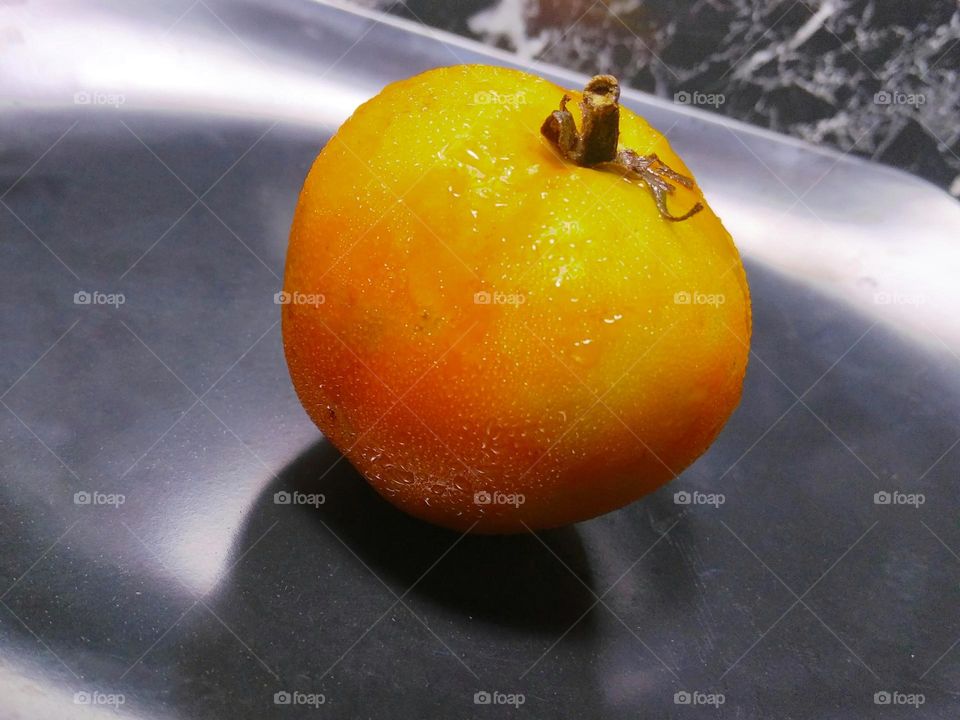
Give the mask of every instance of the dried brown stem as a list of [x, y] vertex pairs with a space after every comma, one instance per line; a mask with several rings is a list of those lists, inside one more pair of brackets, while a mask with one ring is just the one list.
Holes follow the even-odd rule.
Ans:
[[583, 167], [616, 171], [627, 177], [638, 180], [647, 186], [653, 196], [661, 216], [670, 221], [681, 221], [687, 219], [703, 209], [702, 203], [698, 202], [687, 212], [679, 216], [674, 215], [667, 209], [666, 198], [674, 193], [677, 184], [689, 189], [696, 187], [693, 180], [673, 170], [655, 155], [640, 155], [629, 148], [618, 152], [619, 126], [619, 86], [615, 77], [608, 75], [599, 75], [592, 78], [585, 87], [580, 105], [582, 117], [582, 130], [578, 131], [574, 118], [566, 106], [571, 98], [565, 94], [561, 100], [559, 109], [550, 114], [541, 126], [541, 133], [555, 147], [562, 157]]

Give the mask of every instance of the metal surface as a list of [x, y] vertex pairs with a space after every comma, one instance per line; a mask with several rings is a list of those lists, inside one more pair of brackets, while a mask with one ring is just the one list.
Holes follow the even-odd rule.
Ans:
[[[960, 210], [945, 194], [917, 179], [632, 93], [624, 101], [670, 135], [745, 254], [754, 300], [754, 349], [741, 406], [711, 451], [671, 485], [620, 512], [538, 537], [462, 538], [409, 519], [383, 503], [321, 437], [300, 409], [285, 371], [273, 294], [280, 286], [288, 227], [299, 186], [316, 152], [353, 107], [388, 82], [439, 64], [510, 61], [445, 35], [301, 0], [183, 3], [117, 3], [7, 5], [4, 12], [0, 186], [0, 392], [0, 718], [531, 717], [572, 718], [701, 717], [864, 718], [884, 713], [956, 718], [960, 670], [960, 527], [957, 522], [960, 416], [958, 293]], [[676, 504], [673, 493], [694, 490], [724, 494], [722, 506]], [[275, 492], [324, 493], [320, 508], [275, 503]], [[480, 691], [524, 694], [522, 707], [474, 704]], [[323, 694], [323, 706], [274, 704], [275, 692]], [[724, 694], [720, 706], [677, 704], [681, 691]], [[882, 491], [923, 494], [922, 506], [875, 503]], [[885, 691], [898, 704], [921, 692], [923, 706], [878, 707], [873, 694]], [[572, 87], [583, 79], [541, 66], [536, 70]], [[80, 291], [104, 293], [89, 304], [74, 303]]]

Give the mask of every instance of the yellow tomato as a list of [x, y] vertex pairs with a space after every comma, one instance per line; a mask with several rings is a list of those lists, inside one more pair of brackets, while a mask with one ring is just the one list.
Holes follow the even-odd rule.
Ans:
[[[291, 378], [304, 407], [325, 435], [388, 501], [417, 517], [465, 532], [516, 532], [577, 522], [623, 506], [669, 481], [706, 450], [739, 401], [751, 334], [749, 291], [739, 256], [730, 236], [709, 207], [678, 223], [664, 218], [643, 179], [603, 167], [582, 167], [563, 157], [539, 129], [567, 93], [577, 124], [581, 94], [516, 70], [481, 65], [440, 68], [391, 85], [356, 111], [319, 154], [305, 182], [294, 219], [286, 264], [283, 336]], [[621, 108], [618, 147], [657, 157], [677, 174], [691, 175], [663, 136], [641, 118]], [[677, 185], [666, 201], [677, 215], [703, 201], [698, 187]]]

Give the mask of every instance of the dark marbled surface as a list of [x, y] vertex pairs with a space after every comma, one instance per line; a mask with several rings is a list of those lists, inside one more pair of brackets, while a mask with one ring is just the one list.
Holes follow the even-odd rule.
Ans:
[[352, 0], [358, 4], [383, 10], [510, 50], [526, 58], [539, 59], [586, 73], [611, 73], [633, 87], [679, 102], [688, 102], [731, 117], [908, 170], [960, 196], [960, 4], [953, 0], [544, 0]]

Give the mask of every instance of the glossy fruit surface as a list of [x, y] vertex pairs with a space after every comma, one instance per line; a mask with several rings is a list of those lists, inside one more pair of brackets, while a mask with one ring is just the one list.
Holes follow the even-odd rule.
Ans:
[[[705, 452], [739, 401], [748, 354], [751, 323], [748, 287], [739, 255], [729, 235], [709, 207], [680, 223], [663, 219], [647, 187], [613, 172], [578, 166], [561, 159], [539, 129], [566, 92], [550, 82], [515, 70], [483, 66], [443, 67], [389, 86], [355, 112], [319, 154], [305, 182], [293, 223], [287, 260], [282, 313], [285, 352], [294, 386], [309, 416], [386, 499], [415, 516], [458, 530], [513, 532], [562, 525], [613, 510], [659, 487]], [[620, 109], [620, 146], [658, 157], [676, 172], [691, 175], [662, 135], [633, 113]], [[667, 202], [680, 211], [703, 199], [699, 190], [679, 187]], [[575, 106], [581, 94], [567, 90]]]

